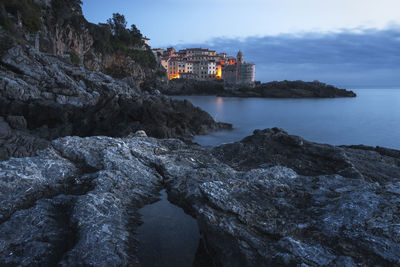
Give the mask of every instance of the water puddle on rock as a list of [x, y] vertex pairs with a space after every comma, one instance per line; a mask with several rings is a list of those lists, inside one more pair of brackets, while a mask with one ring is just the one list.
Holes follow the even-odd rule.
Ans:
[[138, 255], [142, 266], [147, 267], [160, 266], [167, 267], [172, 266], [176, 267], [195, 266], [202, 266], [200, 262], [204, 261], [200, 239], [199, 229], [196, 220], [181, 209], [168, 201], [166, 191], [162, 189], [160, 200], [150, 205], [145, 206], [139, 211], [142, 216], [143, 223], [138, 229], [138, 236], [139, 242]]

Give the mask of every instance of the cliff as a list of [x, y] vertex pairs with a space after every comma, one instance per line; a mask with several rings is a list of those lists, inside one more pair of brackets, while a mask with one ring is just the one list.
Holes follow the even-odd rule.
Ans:
[[97, 72], [102, 72], [116, 78], [131, 77], [139, 84], [147, 80], [163, 77], [165, 73], [156, 61], [150, 48], [143, 43], [141, 32], [134, 27], [134, 30], [120, 29], [120, 36], [114, 30], [112, 26], [114, 22], [96, 25], [88, 22], [82, 15], [81, 0], [3, 0], [0, 3], [0, 11], [1, 17], [0, 26], [16, 40], [22, 43], [27, 43], [43, 52], [55, 55], [62, 55], [69, 54], [74, 63], [82, 63], [87, 69]]

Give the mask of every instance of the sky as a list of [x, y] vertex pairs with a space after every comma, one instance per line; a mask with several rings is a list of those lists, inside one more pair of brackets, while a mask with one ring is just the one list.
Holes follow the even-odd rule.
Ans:
[[129, 24], [135, 24], [143, 34], [151, 39], [150, 44], [153, 48], [173, 46], [177, 48], [196, 47], [210, 48], [235, 55], [239, 49], [243, 51], [246, 60], [256, 63], [256, 79], [262, 81], [290, 79], [319, 80], [341, 86], [383, 86], [387, 87], [400, 85], [400, 0], [394, 0], [202, 0], [115, 0], [111, 1], [101, 0], [83, 0], [83, 11], [86, 18], [93, 23], [104, 22], [117, 12], [125, 15]]

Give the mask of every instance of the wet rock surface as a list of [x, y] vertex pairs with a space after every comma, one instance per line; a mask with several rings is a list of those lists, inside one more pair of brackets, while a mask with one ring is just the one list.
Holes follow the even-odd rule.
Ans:
[[[0, 162], [0, 265], [23, 266], [58, 264], [65, 266], [78, 265], [115, 266], [140, 264], [135, 254], [138, 246], [135, 236], [135, 230], [139, 223], [138, 209], [155, 200], [162, 187], [167, 189], [168, 199], [196, 218], [205, 241], [205, 249], [214, 262], [206, 264], [218, 266], [396, 266], [400, 264], [400, 185], [399, 168], [395, 156], [397, 151], [389, 151], [379, 157], [373, 149], [345, 148], [320, 145], [312, 151], [336, 150], [351, 154], [336, 170], [332, 166], [332, 157], [326, 157], [311, 168], [314, 173], [306, 174], [308, 168], [274, 166], [266, 160], [256, 165], [245, 163], [237, 164], [234, 160], [238, 153], [234, 148], [241, 144], [243, 159], [262, 152], [247, 148], [248, 143], [262, 147], [275, 133], [285, 135], [283, 145], [312, 147], [318, 145], [299, 138], [292, 137], [277, 129], [262, 130], [241, 142], [222, 146], [215, 149], [189, 145], [174, 139], [156, 139], [148, 137], [117, 138], [101, 137], [66, 137], [52, 141], [50, 146], [35, 157]], [[340, 172], [351, 162], [360, 175], [349, 175], [353, 172]], [[378, 177], [371, 175], [383, 164], [388, 171]], [[234, 154], [226, 158], [230, 146]], [[301, 154], [294, 155], [301, 162]], [[306, 152], [304, 158], [311, 160]]]

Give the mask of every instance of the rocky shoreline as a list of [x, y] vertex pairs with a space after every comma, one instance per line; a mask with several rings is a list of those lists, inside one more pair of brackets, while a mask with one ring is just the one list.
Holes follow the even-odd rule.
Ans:
[[[265, 129], [239, 142], [214, 148], [187, 145], [177, 139], [157, 139], [146, 137], [119, 138], [101, 137], [66, 137], [52, 141], [49, 147], [30, 158], [12, 159], [0, 163], [0, 233], [0, 265], [15, 266], [50, 265], [73, 266], [140, 266], [135, 251], [139, 245], [134, 233], [140, 222], [139, 208], [155, 200], [159, 191], [166, 187], [170, 201], [182, 207], [197, 220], [215, 266], [369, 266], [373, 265], [394, 266], [400, 264], [399, 220], [400, 184], [400, 151], [380, 152], [373, 148], [363, 149], [316, 144], [288, 134], [281, 129]], [[266, 160], [274, 155], [277, 161]]]
[[352, 91], [342, 89], [316, 81], [312, 82], [296, 81], [287, 81], [273, 82], [258, 84], [253, 88], [249, 88], [225, 89], [222, 81], [201, 81], [177, 79], [175, 80], [169, 81], [168, 85], [161, 87], [161, 92], [167, 95], [214, 95], [226, 97], [249, 97], [272, 98], [326, 98], [349, 97], [356, 97], [356, 94]]
[[[155, 201], [161, 189], [166, 189], [170, 201], [182, 208], [197, 220], [210, 263], [204, 264], [196, 257], [195, 266], [400, 266], [400, 151], [380, 147], [354, 146], [333, 146], [311, 142], [277, 128], [260, 130], [239, 142], [213, 147], [202, 147], [185, 141], [195, 135], [233, 127], [229, 124], [215, 122], [210, 115], [186, 101], [173, 100], [158, 92], [164, 88], [156, 77], [157, 69], [138, 64], [134, 56], [103, 54], [100, 61], [91, 61], [94, 44], [107, 29], [86, 23], [77, 0], [60, 1], [34, 0], [23, 6], [0, 2], [0, 13], [7, 16], [0, 30], [0, 266], [141, 266], [137, 254], [138, 242], [136, 229], [142, 223], [138, 209]], [[281, 92], [299, 97], [335, 97], [345, 93], [325, 85], [321, 92], [319, 83], [313, 90], [290, 89]], [[30, 26], [14, 9], [29, 7], [34, 10], [28, 22], [37, 21]], [[36, 31], [41, 48], [33, 46], [31, 29]], [[112, 68], [110, 74], [128, 76], [124, 78], [114, 78], [99, 71]], [[130, 65], [125, 74], [118, 71], [127, 61]], [[83, 62], [73, 62], [75, 51]], [[108, 39], [122, 45], [115, 35]], [[261, 85], [260, 94], [271, 91]]]
[[91, 72], [80, 66], [71, 64], [68, 58], [46, 54], [29, 47], [16, 46], [1, 58], [0, 73], [0, 160], [16, 157], [33, 156], [36, 150], [45, 148], [49, 141], [64, 136], [87, 136], [102, 135], [116, 137], [123, 137], [134, 133], [139, 130], [145, 130], [148, 135], [159, 138], [176, 138], [189, 139], [197, 134], [202, 134], [221, 129], [229, 129], [233, 126], [229, 124], [215, 122], [209, 114], [194, 106], [190, 102], [174, 100], [160, 94], [150, 93], [141, 89], [132, 78], [116, 79], [102, 73]]

